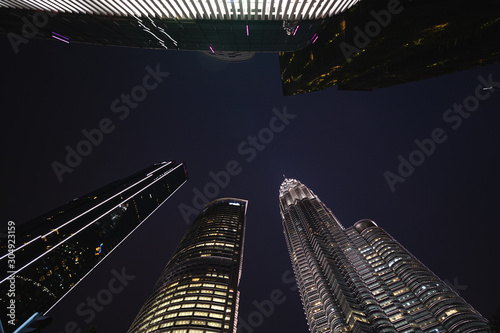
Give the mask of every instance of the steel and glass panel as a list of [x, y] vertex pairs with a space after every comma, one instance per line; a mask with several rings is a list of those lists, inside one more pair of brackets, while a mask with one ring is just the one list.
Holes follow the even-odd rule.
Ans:
[[370, 220], [360, 220], [352, 227], [346, 229], [312, 191], [296, 180], [286, 178], [280, 189], [280, 207], [286, 239], [302, 299], [307, 320], [312, 333], [325, 332], [426, 332], [487, 332], [489, 328], [486, 320], [475, 310], [382, 229]]
[[153, 293], [146, 301], [129, 329], [129, 333], [163, 332], [206, 333], [236, 333], [239, 294], [238, 289], [241, 271], [247, 201], [233, 198], [222, 198], [209, 203], [204, 210], [195, 220], [181, 241], [172, 258], [168, 263], [155, 286]]

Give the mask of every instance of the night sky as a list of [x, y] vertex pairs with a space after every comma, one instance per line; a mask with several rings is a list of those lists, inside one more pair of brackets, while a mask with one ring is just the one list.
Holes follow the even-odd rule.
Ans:
[[[5, 35], [0, 35], [1, 61], [0, 108], [2, 112], [1, 149], [1, 220], [22, 223], [75, 198], [157, 162], [172, 160], [186, 163], [190, 177], [187, 183], [48, 314], [55, 318], [48, 332], [74, 332], [95, 325], [101, 333], [126, 332], [188, 227], [178, 207], [182, 203], [193, 207], [194, 189], [202, 190], [212, 180], [209, 173], [225, 170], [228, 161], [235, 160], [242, 169], [216, 197], [232, 196], [249, 200], [240, 300], [240, 316], [249, 326], [241, 332], [308, 332], [299, 295], [290, 278], [291, 265], [282, 229], [277, 192], [284, 176], [297, 179], [314, 191], [347, 228], [362, 218], [373, 219], [442, 279], [454, 284], [463, 298], [489, 319], [499, 306], [500, 286], [498, 282], [498, 210], [500, 179], [499, 90], [480, 103], [478, 109], [460, 123], [443, 121], [443, 113], [473, 94], [479, 83], [477, 76], [500, 78], [500, 63], [431, 79], [368, 92], [337, 91], [337, 87], [305, 95], [282, 97], [278, 54], [258, 54], [251, 61], [233, 64], [219, 62], [195, 52], [138, 49], [69, 44], [56, 41], [30, 40], [16, 55]], [[413, 141], [428, 139], [436, 128], [442, 128], [447, 138], [402, 182], [397, 182], [393, 193], [384, 177], [386, 170], [397, 174], [399, 154], [407, 159], [417, 146]], [[81, 131], [95, 129], [104, 118], [110, 119], [113, 130], [69, 173], [64, 173], [60, 183], [51, 165], [55, 161], [65, 164], [66, 146], [74, 148], [85, 138]], [[111, 103], [143, 82], [148, 67], [170, 73], [125, 116], [124, 111], [113, 113]], [[122, 291], [94, 315], [77, 315], [76, 308], [89, 309], [85, 301], [107, 287], [114, 271], [126, 273], [130, 277]], [[254, 312], [277, 288], [283, 295], [272, 311], [260, 316]], [[289, 116], [282, 130], [269, 137], [270, 120], [285, 109]], [[255, 154], [239, 152], [237, 147], [250, 148], [251, 137], [260, 132], [266, 143], [259, 143]]]

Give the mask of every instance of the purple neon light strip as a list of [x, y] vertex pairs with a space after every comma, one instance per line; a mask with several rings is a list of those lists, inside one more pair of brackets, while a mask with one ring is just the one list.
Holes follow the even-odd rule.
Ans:
[[312, 36], [311, 40], [312, 40], [316, 37], [316, 33]]
[[249, 28], [247, 24], [246, 27], [247, 36], [249, 36]]
[[314, 43], [315, 43], [315, 42], [318, 38], [320, 36], [318, 36], [311, 42]]
[[213, 54], [214, 52], [214, 51], [212, 47], [213, 46], [209, 46], [209, 47], [212, 52]]
[[57, 39], [66, 43], [70, 43], [69, 42], [68, 40], [65, 40], [56, 36], [52, 35], [53, 38]]
[[51, 33], [54, 34], [58, 36], [67, 40], [68, 40], [70, 39], [66, 37], [57, 33], [53, 32]]
[[299, 26], [298, 24], [293, 34], [294, 37], [296, 33], [299, 27]]

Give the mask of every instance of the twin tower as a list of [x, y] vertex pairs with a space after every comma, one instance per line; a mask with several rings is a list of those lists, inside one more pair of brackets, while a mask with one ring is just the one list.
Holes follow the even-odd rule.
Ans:
[[[311, 190], [297, 180], [285, 178], [279, 190], [279, 202], [285, 236], [310, 331], [314, 333], [411, 332], [417, 333], [472, 332], [490, 332], [489, 324], [484, 318], [386, 232], [370, 220], [362, 220], [345, 229], [332, 213]], [[185, 165], [172, 162], [160, 163], [73, 201], [23, 225], [18, 232], [18, 248], [10, 250], [2, 237], [0, 245], [5, 254], [0, 259], [5, 265], [14, 255], [17, 266], [0, 274], [1, 306], [5, 308], [15, 303], [14, 322], [10, 312], [1, 318], [7, 332], [20, 325], [34, 313], [46, 313], [130, 233], [136, 228], [188, 179]], [[239, 284], [241, 273], [248, 201], [234, 198], [222, 198], [210, 202], [191, 225], [127, 333], [243, 333], [238, 324]], [[17, 296], [9, 298], [8, 290], [14, 282]]]

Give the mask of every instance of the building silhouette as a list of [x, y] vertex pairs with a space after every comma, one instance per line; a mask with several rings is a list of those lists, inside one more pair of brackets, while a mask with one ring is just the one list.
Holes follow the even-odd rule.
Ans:
[[13, 0], [0, 2], [0, 31], [7, 34], [12, 44], [22, 45], [23, 39], [36, 37], [57, 40], [67, 43], [74, 42], [131, 47], [207, 51], [212, 53], [234, 51], [288, 51], [300, 49], [313, 42], [315, 31], [323, 19], [343, 11], [355, 4], [359, 0], [326, 0], [322, 1], [310, 0], [299, 1], [285, 0], [233, 0], [229, 1], [215, 0], [202, 1], [194, 0], [157, 1], [149, 0], [142, 1], [124, 0], [103, 1], [79, 0], [46, 3]]
[[280, 188], [280, 206], [285, 236], [309, 327], [311, 333], [364, 332], [413, 332], [417, 333], [446, 332], [489, 332], [488, 322], [475, 310], [385, 231], [370, 220], [361, 220], [346, 229], [312, 191], [295, 179], [285, 179]]
[[335, 86], [340, 90], [372, 90], [431, 78], [494, 63], [500, 61], [500, 55], [497, 46], [500, 42], [500, 22], [497, 14], [500, 10], [500, 0], [480, 0], [473, 2], [462, 0], [363, 0], [349, 10], [332, 17], [326, 18], [316, 30], [317, 41], [298, 51], [280, 53], [280, 66], [283, 91], [284, 95], [292, 95], [323, 90]]
[[[171, 161], [153, 165], [126, 178], [118, 180], [102, 188], [75, 199], [58, 208], [21, 225], [15, 227], [15, 251], [8, 253], [8, 234], [1, 234], [0, 243], [1, 256], [0, 261], [3, 268], [0, 274], [0, 303], [3, 310], [14, 301], [16, 318], [7, 317], [8, 311], [1, 310], [1, 320], [5, 329], [9, 332], [12, 327], [17, 327], [35, 313], [46, 313], [58, 302], [98, 264], [138, 227], [181, 186], [187, 181], [187, 172], [184, 164]], [[15, 295], [7, 295], [12, 281], [14, 281]], [[15, 264], [11, 267], [9, 260], [15, 258]]]
[[178, 332], [201, 333], [236, 332], [238, 312], [239, 294], [238, 287], [241, 274], [247, 201], [234, 198], [222, 198], [210, 202], [189, 228], [161, 275], [155, 286], [152, 294], [146, 301], [130, 327], [128, 333], [163, 332]]

